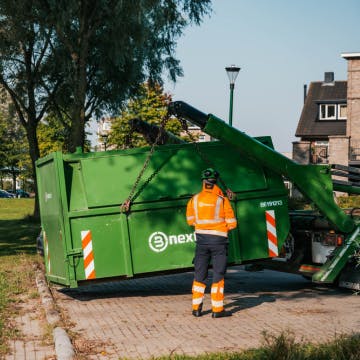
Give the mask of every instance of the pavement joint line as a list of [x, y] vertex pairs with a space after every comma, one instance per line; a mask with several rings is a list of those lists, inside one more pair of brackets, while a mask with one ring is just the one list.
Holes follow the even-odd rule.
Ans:
[[55, 306], [54, 300], [46, 281], [44, 275], [42, 271], [38, 269], [36, 272], [36, 283], [41, 300], [44, 307], [45, 312], [47, 321], [49, 325], [53, 327], [53, 337], [56, 355], [58, 360], [71, 360], [75, 358], [75, 352], [73, 346], [69, 337], [66, 331], [60, 326], [61, 318], [59, 313]]

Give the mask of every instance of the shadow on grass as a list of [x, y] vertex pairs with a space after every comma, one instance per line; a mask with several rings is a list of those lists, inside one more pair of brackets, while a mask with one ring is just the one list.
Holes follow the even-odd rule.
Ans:
[[31, 254], [36, 254], [36, 238], [40, 231], [40, 224], [34, 221], [27, 217], [23, 219], [9, 220], [0, 220], [0, 256], [11, 255], [15, 255], [20, 253]]

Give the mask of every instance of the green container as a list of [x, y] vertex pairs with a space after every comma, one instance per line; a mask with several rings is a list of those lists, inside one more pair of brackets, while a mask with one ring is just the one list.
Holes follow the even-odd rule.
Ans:
[[[57, 152], [38, 160], [36, 164], [42, 226], [44, 235], [45, 261], [48, 281], [72, 287], [93, 282], [176, 271], [185, 271], [192, 268], [195, 244], [194, 229], [188, 226], [185, 219], [186, 205], [190, 197], [201, 190], [200, 172], [209, 165], [205, 163], [194, 144], [178, 144], [157, 147], [141, 179], [137, 189], [142, 188], [128, 213], [121, 213], [120, 206], [128, 197], [149, 153], [149, 148], [81, 154], [64, 154]], [[238, 196], [232, 203], [238, 222], [238, 228], [230, 232], [229, 265], [269, 257], [269, 246], [266, 213], [272, 211], [276, 219], [277, 247], [279, 253], [289, 232], [289, 220], [287, 204], [287, 192], [281, 177], [245, 158], [234, 148], [218, 141], [198, 144], [201, 153], [209, 158], [229, 188]], [[270, 138], [258, 139], [272, 147]], [[155, 173], [152, 181], [146, 181]]]

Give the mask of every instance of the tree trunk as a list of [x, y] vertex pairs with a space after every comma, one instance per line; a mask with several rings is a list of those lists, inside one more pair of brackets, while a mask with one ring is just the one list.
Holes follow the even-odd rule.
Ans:
[[75, 101], [74, 108], [72, 112], [72, 118], [71, 129], [69, 149], [70, 152], [75, 152], [79, 146], [83, 151], [85, 142], [85, 120], [84, 101], [80, 105], [80, 101]]
[[[69, 148], [70, 152], [75, 152], [79, 146], [84, 151], [85, 135], [85, 110], [86, 88], [86, 71], [85, 66], [78, 65], [76, 72], [76, 79], [77, 79], [74, 90], [75, 94], [75, 99], [72, 111], [72, 115], [70, 139], [70, 143]], [[79, 64], [83, 61], [79, 60]]]
[[90, 5], [82, 1], [79, 20], [80, 31], [79, 38], [79, 52], [73, 57], [74, 61], [73, 63], [75, 72], [74, 107], [72, 111], [71, 137], [70, 150], [72, 152], [76, 151], [76, 147], [80, 147], [84, 151], [85, 137], [85, 108], [87, 84], [87, 76], [86, 67], [89, 48], [89, 39], [91, 32], [89, 24], [89, 17], [88, 13]]
[[27, 128], [26, 126], [27, 132], [27, 137], [29, 145], [29, 150], [31, 159], [33, 176], [34, 182], [35, 200], [33, 216], [36, 220], [40, 219], [40, 214], [39, 203], [37, 183], [36, 172], [36, 168], [35, 163], [37, 159], [39, 159], [40, 155], [37, 138], [36, 133], [36, 119], [28, 119]]

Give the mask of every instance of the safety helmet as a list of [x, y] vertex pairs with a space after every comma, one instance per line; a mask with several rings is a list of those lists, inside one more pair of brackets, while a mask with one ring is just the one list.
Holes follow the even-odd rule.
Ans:
[[201, 178], [203, 180], [207, 180], [212, 179], [216, 181], [218, 178], [219, 177], [219, 173], [215, 170], [212, 168], [208, 168], [204, 170], [203, 170]]

